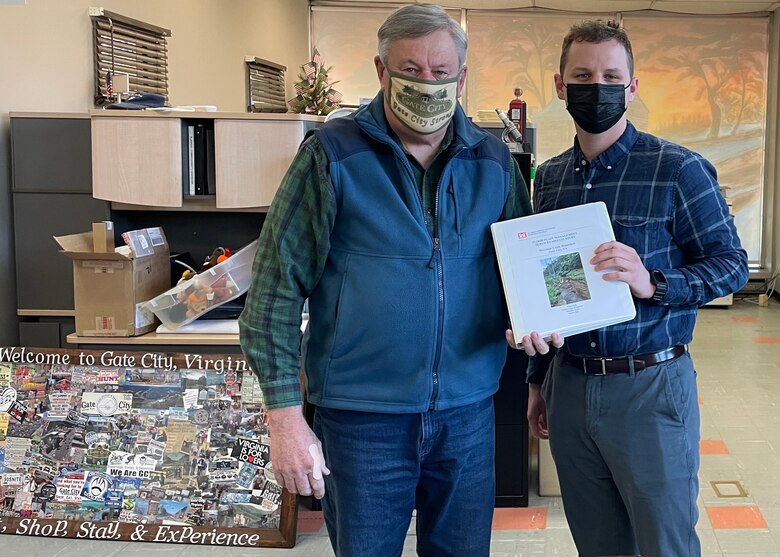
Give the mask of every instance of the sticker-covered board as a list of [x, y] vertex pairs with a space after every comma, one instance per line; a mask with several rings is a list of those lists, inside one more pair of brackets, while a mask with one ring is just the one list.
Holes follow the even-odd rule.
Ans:
[[293, 547], [295, 540], [295, 498], [274, 481], [266, 412], [257, 382], [242, 356], [18, 348], [0, 348], [0, 533], [74, 538], [241, 546]]

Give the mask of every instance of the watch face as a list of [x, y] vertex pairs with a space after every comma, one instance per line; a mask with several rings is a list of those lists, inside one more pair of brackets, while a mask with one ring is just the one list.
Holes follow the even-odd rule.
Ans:
[[660, 302], [665, 296], [668, 290], [668, 286], [663, 275], [660, 271], [655, 270], [650, 272], [651, 281], [656, 287], [655, 291], [651, 298], [653, 301]]

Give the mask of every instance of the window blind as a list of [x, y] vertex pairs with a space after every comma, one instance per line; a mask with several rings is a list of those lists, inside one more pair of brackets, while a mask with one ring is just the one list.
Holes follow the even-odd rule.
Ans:
[[287, 112], [285, 81], [286, 66], [281, 65], [255, 57], [248, 57], [245, 59], [247, 80], [247, 103], [249, 112]]
[[161, 94], [168, 100], [168, 68], [167, 37], [171, 36], [172, 31], [98, 8], [90, 8], [93, 33], [95, 85], [95, 102], [97, 106], [113, 100], [110, 76], [118, 74], [128, 74], [130, 91], [134, 93], [144, 92]]

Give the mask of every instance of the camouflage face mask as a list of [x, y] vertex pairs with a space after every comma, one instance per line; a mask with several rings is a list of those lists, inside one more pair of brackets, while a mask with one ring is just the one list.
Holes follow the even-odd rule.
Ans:
[[453, 78], [442, 80], [424, 80], [413, 78], [407, 75], [395, 72], [389, 72], [390, 78], [388, 102], [392, 111], [400, 121], [412, 130], [421, 134], [428, 134], [433, 133], [448, 125], [454, 114], [457, 101], [458, 83], [460, 72]]

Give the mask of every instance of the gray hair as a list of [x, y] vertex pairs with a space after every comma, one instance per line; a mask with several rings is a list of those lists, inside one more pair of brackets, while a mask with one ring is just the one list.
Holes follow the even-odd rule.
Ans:
[[393, 42], [402, 39], [418, 38], [442, 30], [448, 31], [454, 41], [459, 61], [459, 67], [462, 67], [465, 62], [468, 40], [465, 32], [457, 21], [450, 17], [444, 9], [437, 5], [428, 3], [415, 3], [401, 8], [392, 13], [382, 25], [378, 32], [378, 48], [380, 60], [386, 66], [389, 49]]

